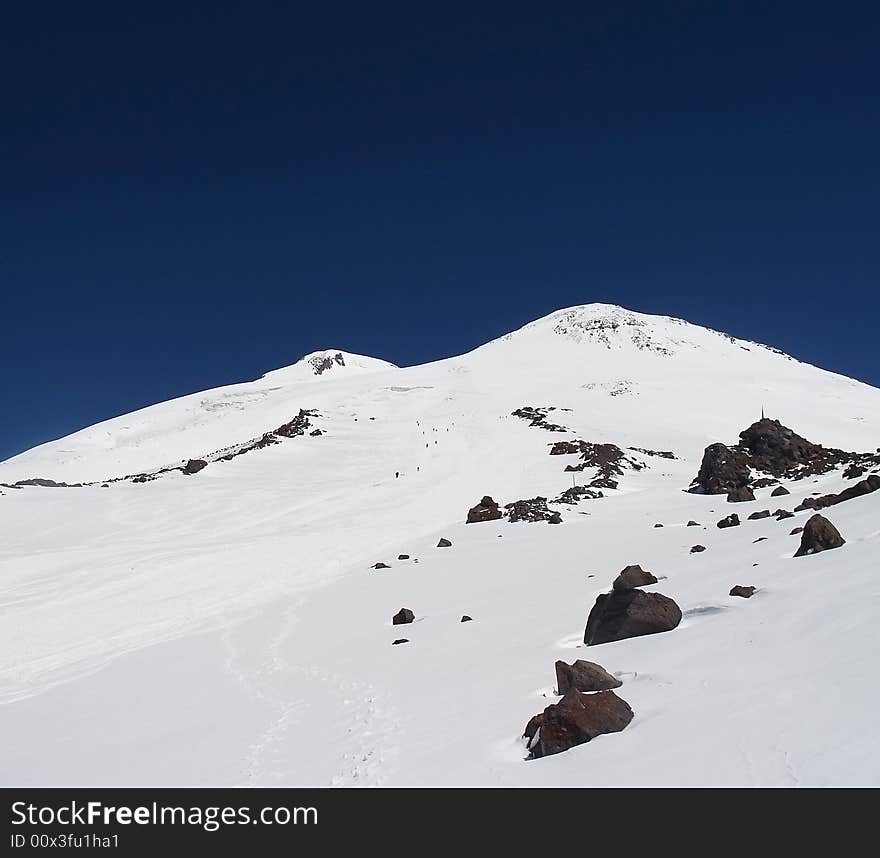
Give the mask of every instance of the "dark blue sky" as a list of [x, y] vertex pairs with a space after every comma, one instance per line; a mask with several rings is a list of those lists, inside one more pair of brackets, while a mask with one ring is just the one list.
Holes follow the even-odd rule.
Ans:
[[2, 356], [0, 458], [107, 417], [195, 390], [251, 378], [318, 348], [335, 346], [409, 365], [461, 352], [562, 306], [599, 300], [681, 317], [775, 345], [822, 366], [880, 384], [876, 339], [880, 266], [880, 14], [866, 4], [650, 2], [545, 4], [163, 3], [23, 3], [4, 7], [0, 39], [0, 296]]

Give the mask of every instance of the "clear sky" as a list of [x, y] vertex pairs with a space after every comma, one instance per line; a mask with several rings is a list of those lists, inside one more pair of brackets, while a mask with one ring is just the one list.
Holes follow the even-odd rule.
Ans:
[[114, 415], [192, 391], [252, 378], [321, 347], [341, 348], [409, 365], [460, 353], [560, 307], [597, 300], [680, 317], [774, 345], [813, 363], [880, 385], [876, 329], [880, 299], [880, 12], [874, 4], [648, 2], [508, 3], [220, 3], [22, 3], [4, 7], [0, 38], [0, 348], [2, 352], [0, 458]]

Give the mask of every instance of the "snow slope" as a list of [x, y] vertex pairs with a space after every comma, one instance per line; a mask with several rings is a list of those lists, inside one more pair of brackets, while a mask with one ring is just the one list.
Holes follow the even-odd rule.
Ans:
[[[2, 770], [6, 784], [876, 784], [880, 770], [880, 746], [870, 721], [878, 699], [869, 670], [878, 648], [874, 625], [879, 493], [841, 504], [826, 513], [848, 541], [842, 549], [793, 560], [798, 537], [787, 535], [808, 513], [719, 531], [713, 524], [732, 510], [723, 497], [685, 494], [707, 443], [734, 441], [763, 409], [811, 440], [852, 450], [874, 450], [880, 443], [880, 391], [768, 349], [671, 318], [646, 316], [604, 304], [562, 310], [458, 358], [408, 369], [330, 349], [248, 383], [188, 396], [110, 420], [0, 463], [0, 484], [32, 478], [98, 483], [76, 488], [2, 488], [0, 564], [0, 728], [17, 739], [4, 750]], [[626, 730], [541, 761], [523, 761], [522, 727], [554, 698], [554, 660], [596, 660], [625, 681], [618, 692], [637, 713]], [[632, 452], [647, 468], [625, 473], [616, 492], [562, 510], [563, 524], [463, 523], [467, 510], [485, 493], [503, 503], [541, 495], [552, 498], [571, 485], [573, 456], [548, 456], [548, 444], [574, 438], [675, 453], [674, 460]], [[591, 647], [581, 645], [586, 617], [598, 593], [629, 563], [640, 563], [662, 579], [652, 588], [676, 599], [686, 618], [673, 632]], [[302, 410], [315, 409], [322, 436], [304, 435], [209, 466], [192, 477], [173, 471], [145, 484], [99, 481], [173, 466], [264, 435]], [[850, 485], [838, 473], [789, 485], [793, 496], [736, 505], [740, 517]], [[510, 414], [521, 406], [555, 407], [548, 418], [572, 432], [548, 432]], [[754, 584], [760, 591], [749, 601], [726, 596], [733, 584]], [[404, 605], [416, 613], [413, 625], [391, 627], [391, 616]], [[452, 549], [434, 548], [441, 535], [453, 540]]]

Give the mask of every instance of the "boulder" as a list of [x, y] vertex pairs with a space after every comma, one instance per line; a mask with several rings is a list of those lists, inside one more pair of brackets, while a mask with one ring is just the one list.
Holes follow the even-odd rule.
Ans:
[[476, 523], [496, 520], [502, 518], [502, 513], [497, 503], [489, 496], [484, 496], [479, 503], [470, 509], [467, 516], [467, 523]]
[[704, 494], [725, 494], [747, 484], [750, 478], [750, 470], [747, 457], [740, 451], [720, 443], [716, 443], [706, 447], [697, 477], [689, 491]]
[[589, 615], [585, 630], [584, 644], [595, 645], [617, 640], [669, 631], [673, 629], [680, 623], [682, 616], [681, 610], [673, 600], [659, 593], [650, 593], [637, 589], [625, 590], [613, 590], [609, 593], [599, 595]]
[[410, 559], [410, 555], [406, 554], [399, 554], [397, 559], [403, 561], [401, 560], [406, 560]]
[[415, 618], [414, 612], [407, 608], [401, 608], [399, 612], [392, 617], [392, 625], [408, 624], [413, 622]]
[[377, 562], [371, 567], [374, 569], [385, 569], [392, 568], [387, 564], [383, 562]]
[[461, 618], [460, 622], [463, 623], [472, 621], [472, 617], [468, 615], [463, 615]]
[[705, 551], [706, 547], [698, 544], [691, 547], [690, 553], [700, 553]]
[[794, 517], [794, 513], [790, 511], [782, 509], [778, 509], [778, 510], [774, 512], [774, 516], [779, 520]]
[[801, 544], [794, 556], [798, 557], [821, 552], [827, 550], [841, 547], [846, 542], [837, 529], [830, 521], [820, 514], [815, 513], [807, 522], [801, 535]]
[[803, 532], [804, 528], [802, 527], [795, 527], [790, 531], [790, 535], [796, 535]]
[[548, 524], [558, 524], [562, 523], [561, 515], [558, 511], [554, 511], [547, 520]]
[[441, 538], [436, 546], [439, 548], [451, 547], [452, 543], [449, 539], [445, 538]]
[[651, 573], [643, 569], [638, 565], [629, 565], [622, 570], [612, 584], [614, 590], [631, 590], [635, 588], [652, 584], [657, 583], [658, 579]]
[[727, 497], [727, 501], [733, 503], [746, 502], [755, 500], [755, 495], [751, 488], [747, 486], [741, 486], [728, 493]]
[[197, 459], [190, 459], [182, 469], [183, 473], [188, 475], [192, 475], [197, 473], [207, 466], [207, 462], [205, 460]]
[[776, 497], [783, 496], [791, 494], [786, 488], [782, 486], [778, 486], [778, 487], [774, 489], [771, 493], [771, 497]]
[[771, 517], [771, 512], [768, 510], [761, 511], [755, 512], [748, 516], [748, 520], [758, 520]]
[[738, 515], [734, 513], [721, 520], [717, 523], [717, 527], [722, 529], [736, 526], [740, 525], [740, 521]]
[[571, 689], [582, 692], [595, 692], [613, 689], [621, 686], [622, 682], [596, 663], [583, 660], [576, 660], [570, 666], [561, 660], [555, 662], [555, 667], [557, 682], [557, 694], [564, 695]]
[[689, 520], [686, 526], [688, 527], [699, 526], [700, 526], [699, 523], [693, 520]]
[[529, 757], [535, 759], [563, 752], [577, 745], [588, 742], [599, 735], [622, 731], [633, 719], [633, 712], [627, 703], [610, 690], [588, 695], [571, 689], [558, 703], [549, 705], [541, 714], [532, 718], [527, 725], [525, 734], [529, 739]]
[[661, 528], [665, 526], [661, 523], [655, 523], [654, 526], [654, 528]]
[[404, 644], [409, 642], [409, 639], [395, 639], [392, 643], [392, 645], [397, 645]]
[[737, 596], [745, 598], [750, 598], [757, 589], [753, 586], [747, 586], [735, 585], [729, 592], [729, 596]]

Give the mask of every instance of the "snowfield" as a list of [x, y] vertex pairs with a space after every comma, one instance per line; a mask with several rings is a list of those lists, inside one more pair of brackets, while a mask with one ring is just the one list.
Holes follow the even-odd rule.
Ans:
[[[875, 728], [880, 556], [880, 491], [822, 511], [847, 539], [843, 548], [793, 559], [809, 509], [785, 520], [745, 520], [755, 510], [791, 508], [813, 493], [837, 492], [852, 484], [840, 471], [785, 484], [792, 494], [729, 505], [724, 496], [686, 494], [708, 443], [730, 443], [764, 411], [812, 441], [857, 452], [880, 446], [880, 390], [799, 362], [782, 353], [677, 320], [596, 304], [559, 311], [461, 357], [408, 368], [335, 350], [314, 354], [254, 381], [187, 396], [98, 424], [0, 463], [0, 606], [0, 729], [7, 738], [0, 768], [4, 785], [872, 785], [880, 784], [880, 739]], [[527, 761], [523, 726], [556, 699], [554, 661], [596, 661], [624, 682], [616, 691], [636, 712], [628, 727], [551, 757]], [[551, 443], [576, 439], [617, 444], [646, 467], [623, 472], [617, 489], [561, 510], [563, 524], [491, 522], [464, 524], [467, 511], [486, 493], [502, 504], [540, 495], [551, 499], [592, 473], [566, 473], [576, 455], [548, 455]], [[674, 631], [588, 647], [582, 641], [589, 608], [625, 565], [638, 563], [661, 579], [647, 589], [675, 598], [685, 617]], [[263, 437], [303, 410], [314, 410], [307, 432], [224, 461], [215, 453]], [[554, 408], [547, 419], [572, 431], [550, 432], [510, 414], [523, 406]], [[182, 465], [203, 458], [209, 465], [192, 477], [174, 469], [144, 483], [105, 481]], [[88, 486], [11, 488], [16, 481], [35, 478]], [[403, 606], [415, 611], [415, 623], [392, 627], [391, 618]], [[759, 588], [749, 600], [727, 595], [735, 583]], [[733, 511], [744, 523], [721, 531], [715, 523]], [[675, 453], [675, 460], [633, 451], [630, 447]]]

